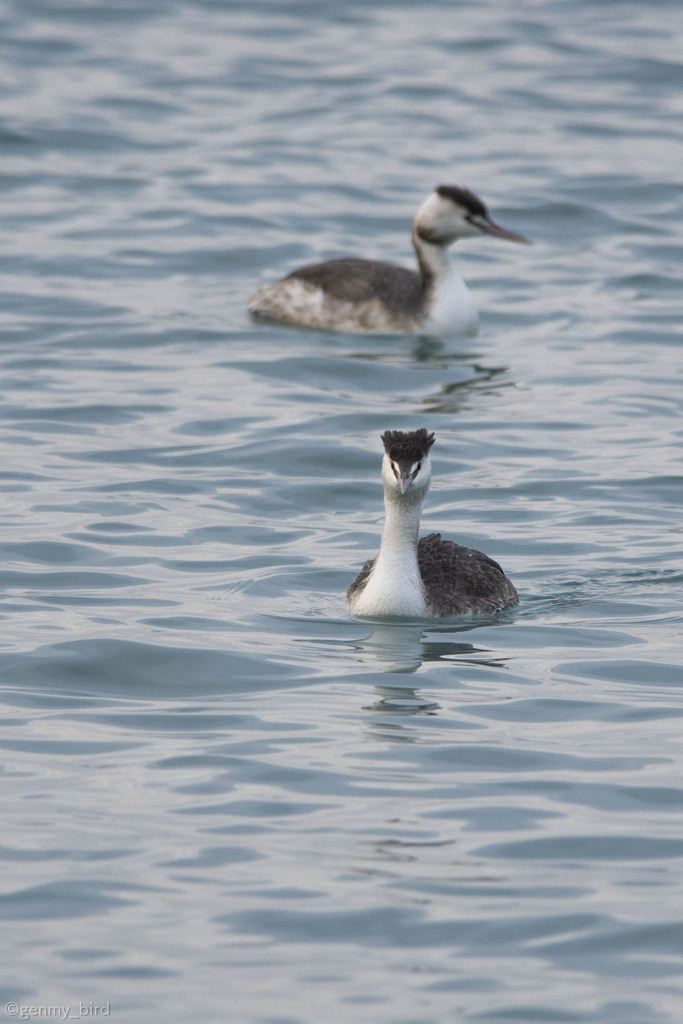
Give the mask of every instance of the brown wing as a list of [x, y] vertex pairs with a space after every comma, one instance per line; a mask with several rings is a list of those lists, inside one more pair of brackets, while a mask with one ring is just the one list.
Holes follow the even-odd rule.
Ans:
[[481, 552], [442, 539], [440, 534], [434, 533], [420, 539], [418, 545], [418, 563], [431, 605], [433, 614], [443, 616], [473, 613], [494, 612], [518, 603], [518, 595], [513, 585], [505, 575], [499, 564]]
[[408, 269], [390, 264], [354, 258], [343, 258], [304, 267], [294, 271], [282, 280], [299, 279], [319, 287], [327, 294], [337, 299], [357, 304], [378, 298], [390, 311], [413, 312], [419, 309], [422, 299], [422, 287], [419, 275]]
[[346, 593], [347, 599], [350, 599], [353, 595], [362, 591], [366, 584], [375, 562], [375, 558], [365, 562], [355, 580], [349, 586]]

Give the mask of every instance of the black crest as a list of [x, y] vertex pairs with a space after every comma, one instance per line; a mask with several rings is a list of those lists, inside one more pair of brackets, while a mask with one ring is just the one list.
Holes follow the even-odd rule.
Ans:
[[380, 435], [386, 452], [392, 461], [400, 463], [404, 462], [412, 464], [421, 460], [428, 454], [435, 440], [435, 433], [429, 433], [424, 427], [411, 432], [393, 431], [387, 431]]
[[467, 209], [472, 214], [488, 218], [488, 212], [484, 203], [474, 194], [470, 191], [456, 186], [439, 185], [436, 189], [436, 193], [444, 198], [451, 199]]

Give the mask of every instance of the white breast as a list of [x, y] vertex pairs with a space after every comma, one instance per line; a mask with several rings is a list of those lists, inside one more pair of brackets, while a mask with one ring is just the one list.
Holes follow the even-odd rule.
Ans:
[[354, 597], [350, 607], [352, 614], [362, 617], [424, 617], [428, 612], [421, 578], [412, 571], [412, 566], [397, 561], [390, 564], [376, 564], [362, 591]]
[[433, 299], [423, 326], [426, 333], [436, 337], [473, 336], [477, 334], [479, 325], [477, 309], [467, 286], [453, 266], [452, 272], [441, 277], [438, 281]]

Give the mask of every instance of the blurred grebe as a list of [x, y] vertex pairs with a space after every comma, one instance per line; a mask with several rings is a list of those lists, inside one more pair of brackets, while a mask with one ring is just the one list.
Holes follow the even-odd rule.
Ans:
[[260, 287], [250, 301], [249, 312], [292, 323], [341, 332], [377, 334], [396, 333], [447, 337], [477, 333], [478, 327], [477, 310], [467, 287], [450, 258], [448, 249], [457, 239], [489, 235], [513, 242], [530, 244], [527, 239], [499, 226], [492, 221], [483, 202], [469, 190], [440, 184], [419, 208], [413, 220], [412, 241], [417, 257], [419, 272], [391, 264], [355, 258], [343, 258], [303, 267], [294, 271], [275, 284]]
[[492, 613], [518, 603], [517, 591], [498, 564], [483, 553], [442, 539], [440, 534], [433, 533], [418, 540], [421, 512], [431, 479], [430, 449], [435, 439], [435, 435], [422, 428], [411, 432], [387, 431], [382, 436], [385, 452], [382, 465], [386, 518], [378, 555], [365, 563], [358, 576], [347, 590], [347, 605], [351, 614], [362, 617], [442, 617], [473, 613]]

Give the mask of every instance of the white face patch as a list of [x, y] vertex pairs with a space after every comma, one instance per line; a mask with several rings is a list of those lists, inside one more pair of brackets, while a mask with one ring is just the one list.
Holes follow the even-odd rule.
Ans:
[[417, 212], [415, 220], [415, 226], [420, 237], [427, 241], [433, 240], [435, 244], [450, 245], [456, 238], [469, 237], [474, 237], [482, 233], [470, 223], [467, 216], [469, 211], [452, 200], [433, 193], [422, 205]]
[[429, 454], [424, 455], [422, 459], [413, 461], [392, 460], [385, 454], [383, 462], [382, 477], [387, 495], [397, 502], [410, 504], [416, 501], [422, 501], [430, 482], [431, 472]]
[[392, 462], [392, 469], [402, 494], [404, 494], [413, 483], [422, 467], [421, 460], [412, 464], [406, 463]]

